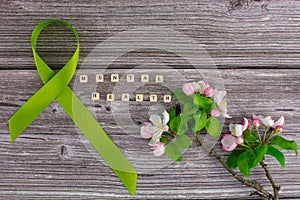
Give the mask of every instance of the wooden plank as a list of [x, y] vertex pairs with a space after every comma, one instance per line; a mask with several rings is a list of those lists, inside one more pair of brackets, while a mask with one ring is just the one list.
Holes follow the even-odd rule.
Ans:
[[[34, 26], [45, 19], [54, 18], [64, 19], [74, 25], [79, 32], [81, 40], [81, 62], [97, 44], [120, 32], [137, 27], [148, 26], [168, 27], [179, 31], [196, 40], [203, 45], [219, 67], [226, 68], [254, 67], [259, 68], [299, 68], [300, 45], [297, 41], [300, 37], [299, 14], [300, 2], [296, 0], [270, 1], [249, 1], [249, 6], [245, 6], [230, 11], [231, 5], [227, 2], [246, 2], [244, 1], [210, 0], [195, 1], [186, 0], [180, 1], [148, 1], [144, 2], [136, 1], [99, 1], [91, 3], [87, 1], [75, 0], [52, 3], [48, 1], [32, 0], [28, 1], [18, 0], [5, 0], [0, 2], [0, 49], [1, 61], [0, 68], [15, 69], [32, 69], [34, 65], [31, 55], [30, 36]], [[56, 42], [50, 41], [39, 51], [48, 51], [47, 55], [43, 54], [46, 62], [54, 66], [62, 66], [70, 55], [72, 40], [68, 39], [60, 34], [53, 34], [59, 32], [60, 28], [56, 27], [48, 32]], [[118, 64], [125, 66], [130, 62], [130, 60], [120, 60]], [[176, 65], [176, 57], [169, 57], [170, 62]], [[152, 53], [147, 56], [161, 55], [161, 52]], [[268, 11], [260, 6], [267, 5]], [[62, 29], [63, 33], [68, 34], [66, 30]], [[133, 54], [134, 57], [139, 57], [139, 54]], [[139, 52], [144, 55], [147, 52]], [[70, 45], [62, 44], [64, 42]]]
[[[110, 169], [102, 162], [98, 160], [93, 152], [89, 152], [74, 124], [56, 102], [52, 103], [33, 123], [14, 144], [9, 144], [9, 136], [7, 126], [7, 120], [30, 96], [42, 86], [36, 70], [0, 70], [0, 92], [2, 96], [0, 100], [0, 197], [7, 199], [73, 198], [130, 199], [128, 193]], [[260, 114], [271, 115], [277, 118], [283, 114], [286, 118], [286, 122], [284, 134], [287, 138], [296, 140], [299, 144], [298, 130], [300, 94], [299, 88], [300, 72], [296, 69], [274, 69], [238, 70], [224, 69], [219, 70], [228, 94], [228, 98], [230, 113], [233, 117], [232, 122], [239, 123], [243, 114], [250, 116], [253, 112]], [[196, 146], [184, 154], [184, 159], [182, 163], [170, 163], [161, 169], [154, 171], [144, 170], [139, 177], [137, 192], [137, 199], [199, 199], [256, 199], [247, 196], [252, 190], [242, 186], [222, 169], [216, 161], [209, 156], [204, 157], [200, 156], [201, 148]], [[151, 153], [146, 141], [140, 138], [138, 132], [126, 135], [114, 120], [113, 111], [122, 118], [126, 111], [122, 102], [108, 103], [102, 100], [96, 107], [88, 101], [92, 87], [85, 87], [80, 96], [115, 142], [130, 159], [138, 162], [141, 169], [157, 165], [159, 160], [152, 159], [148, 160], [147, 154]], [[299, 188], [300, 184], [299, 161], [292, 152], [286, 152], [286, 159], [287, 166], [282, 170], [276, 160], [268, 157], [268, 163], [276, 181], [282, 186], [281, 195], [282, 199], [300, 198]], [[147, 103], [136, 104], [131, 102], [131, 114], [137, 126], [148, 119]], [[268, 190], [272, 190], [265, 178], [261, 169], [256, 169], [252, 171], [253, 178], [262, 182]], [[199, 78], [194, 70], [178, 70], [190, 80], [195, 80]], [[150, 85], [144, 92], [154, 91], [159, 94], [166, 93], [162, 89]], [[215, 149], [224, 157], [229, 154], [221, 151], [218, 142]], [[112, 89], [108, 87], [98, 88], [99, 91], [107, 91]], [[232, 120], [227, 120], [224, 129], [225, 134], [228, 130], [228, 123]], [[117, 71], [109, 68], [105, 73], [110, 74]], [[135, 131], [131, 125], [124, 129]], [[128, 70], [116, 70], [121, 74]], [[160, 73], [164, 74], [168, 72], [161, 69]], [[138, 153], [138, 160], [132, 157]], [[74, 87], [74, 82], [70, 86]], [[106, 108], [111, 106], [111, 110]]]
[[[286, 116], [285, 136], [298, 142], [299, 96], [299, 43], [299, 1], [295, 0], [249, 1], [249, 6], [243, 1], [212, 0], [192, 1], [104, 1], [94, 2], [77, 0], [56, 2], [33, 0], [2, 0], [0, 4], [0, 134], [0, 197], [4, 199], [73, 199], [131, 199], [124, 187], [104, 163], [96, 159], [94, 152], [89, 152], [77, 128], [56, 102], [52, 103], [15, 143], [10, 146], [7, 124], [8, 118], [31, 96], [42, 86], [36, 71], [27, 69], [35, 69], [31, 51], [30, 38], [33, 27], [44, 19], [55, 18], [65, 19], [77, 28], [81, 41], [81, 54], [79, 66], [95, 46], [120, 32], [134, 28], [154, 26], [171, 28], [189, 36], [203, 45], [219, 68], [228, 94], [229, 108], [234, 122], [240, 122], [243, 114], [249, 115], [253, 112], [278, 117], [282, 115]], [[143, 171], [139, 177], [137, 199], [221, 199], [256, 199], [247, 195], [253, 190], [243, 187], [223, 170], [217, 162], [209, 156], [204, 158], [199, 156], [200, 148], [196, 147], [185, 153], [185, 160], [181, 163], [167, 164], [164, 168], [154, 171], [145, 170], [151, 166], [157, 166], [159, 160], [149, 159], [146, 155], [151, 153], [144, 139], [140, 139], [136, 128], [149, 117], [148, 107], [150, 102], [138, 103], [130, 101], [130, 111], [135, 126], [127, 125], [120, 126], [115, 120], [117, 116], [124, 119], [128, 117], [126, 108], [122, 102], [117, 101], [113, 103], [102, 101], [95, 104], [90, 101], [90, 92], [96, 88], [92, 85], [76, 91], [116, 143], [132, 161], [136, 162]], [[75, 42], [72, 34], [64, 27], [56, 25], [48, 28], [39, 38], [38, 52], [52, 68], [61, 68], [72, 54]], [[122, 68], [117, 70], [109, 69], [107, 73], [115, 72], [124, 73], [135, 64], [151, 60], [156, 64], [157, 57], [173, 68], [191, 68], [190, 64], [180, 57], [169, 52], [150, 49], [129, 52], [115, 61], [109, 68]], [[281, 195], [282, 199], [300, 199], [299, 186], [299, 160], [290, 152], [286, 154], [287, 164], [286, 169], [281, 169], [274, 159], [269, 159], [268, 163], [278, 183], [282, 186]], [[263, 176], [262, 170], [258, 169], [252, 172], [255, 178], [270, 190], [271, 188]], [[161, 95], [166, 92], [164, 88], [151, 85], [139, 89], [147, 94], [152, 90]], [[182, 70], [181, 73], [187, 76], [190, 81], [200, 79], [193, 70]], [[105, 94], [112, 91], [115, 86], [111, 84], [104, 84], [96, 89]], [[113, 46], [107, 55], [113, 55], [121, 46]], [[172, 45], [183, 46], [182, 41], [179, 37]], [[219, 142], [216, 147], [222, 156], [228, 155], [221, 151]], [[230, 68], [247, 68], [250, 70], [234, 70]], [[228, 132], [228, 119], [223, 132]], [[133, 160], [136, 153], [142, 155], [137, 159]], [[173, 104], [162, 104], [168, 108]], [[133, 37], [140, 37], [137, 32]], [[199, 57], [196, 52], [192, 56]], [[167, 73], [163, 69], [159, 73]], [[71, 87], [77, 86], [72, 82]], [[236, 2], [244, 4], [239, 6]]]

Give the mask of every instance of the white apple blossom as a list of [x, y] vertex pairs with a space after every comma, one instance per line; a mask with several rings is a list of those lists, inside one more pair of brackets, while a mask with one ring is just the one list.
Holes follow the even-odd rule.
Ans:
[[155, 143], [159, 142], [160, 139], [163, 132], [169, 130], [169, 128], [167, 124], [169, 120], [169, 116], [168, 112], [164, 110], [163, 115], [163, 119], [161, 119], [161, 116], [156, 115], [152, 115], [150, 116], [150, 120], [152, 123], [153, 124], [146, 122], [141, 128], [141, 129], [140, 133], [143, 138], [151, 138], [149, 145], [153, 146]]
[[244, 120], [243, 124], [229, 124], [229, 129], [232, 135], [238, 136], [236, 137], [242, 136], [243, 132], [248, 128], [248, 121], [245, 117]]
[[222, 116], [226, 118], [231, 118], [230, 114], [229, 116], [228, 114], [227, 103], [225, 99], [226, 91], [219, 91], [216, 89], [214, 89], [213, 95], [213, 99], [216, 104], [217, 104], [218, 108], [221, 112]]
[[284, 116], [282, 116], [275, 122], [270, 116], [266, 116], [266, 117], [261, 115], [257, 116], [254, 114], [253, 113], [253, 117], [254, 119], [258, 119], [266, 126], [276, 128], [278, 126], [282, 126], [284, 123]]

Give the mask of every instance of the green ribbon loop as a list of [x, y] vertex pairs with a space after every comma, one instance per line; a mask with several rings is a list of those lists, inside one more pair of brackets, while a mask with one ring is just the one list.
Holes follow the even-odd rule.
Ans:
[[[112, 141], [93, 116], [80, 100], [73, 92], [68, 85], [74, 75], [78, 61], [79, 56], [80, 44], [78, 34], [74, 27], [62, 20], [46, 20], [39, 24], [34, 30], [31, 37], [32, 49], [36, 66], [44, 86], [37, 91], [9, 120], [9, 127], [11, 139], [11, 143], [26, 129], [53, 100], [57, 100], [57, 101], [76, 124], [89, 141], [106, 162], [112, 169], [127, 188], [131, 195], [135, 195], [137, 176], [137, 172], [135, 169], [118, 148]], [[35, 50], [38, 37], [41, 31], [46, 27], [53, 23], [62, 23], [72, 30], [77, 40], [77, 47], [73, 55], [70, 59], [60, 71], [56, 73], [42, 60]]]

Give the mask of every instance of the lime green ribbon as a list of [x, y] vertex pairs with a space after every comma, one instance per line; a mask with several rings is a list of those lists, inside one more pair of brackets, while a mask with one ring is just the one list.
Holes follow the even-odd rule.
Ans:
[[[36, 26], [32, 34], [31, 41], [35, 63], [39, 74], [44, 84], [44, 86], [37, 91], [9, 120], [9, 127], [11, 139], [11, 144], [26, 129], [53, 100], [56, 100], [60, 104], [90, 142], [127, 188], [131, 195], [135, 195], [137, 176], [137, 172], [135, 169], [118, 148], [112, 141], [93, 116], [80, 100], [73, 92], [68, 85], [74, 75], [78, 61], [80, 45], [78, 34], [74, 27], [62, 20], [46, 20]], [[56, 74], [41, 58], [36, 51], [36, 45], [39, 34], [43, 29], [53, 23], [62, 23], [72, 30], [77, 40], [77, 48], [73, 55], [64, 67]]]

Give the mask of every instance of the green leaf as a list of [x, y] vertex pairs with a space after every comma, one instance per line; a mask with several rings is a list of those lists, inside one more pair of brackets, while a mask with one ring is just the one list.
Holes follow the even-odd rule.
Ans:
[[189, 137], [185, 135], [181, 135], [177, 137], [174, 143], [177, 147], [179, 150], [183, 150], [191, 147], [191, 141]]
[[259, 141], [256, 135], [256, 132], [247, 129], [243, 134], [245, 142], [249, 143], [258, 142], [259, 142]]
[[184, 107], [184, 112], [181, 114], [187, 116], [187, 115], [191, 115], [195, 113], [200, 109], [196, 107], [195, 108], [194, 104], [185, 104]]
[[160, 142], [165, 143], [169, 138], [169, 136], [163, 135], [162, 136], [160, 139]]
[[207, 115], [205, 111], [200, 111], [196, 113], [193, 116], [195, 123], [193, 129], [194, 132], [200, 131], [206, 126], [207, 120]]
[[262, 145], [261, 147], [261, 145], [257, 147], [256, 150], [256, 159], [254, 160], [253, 167], [257, 166], [258, 163], [263, 160], [265, 155], [267, 152], [268, 146], [266, 145]]
[[180, 90], [173, 91], [173, 93], [180, 102], [180, 103], [185, 104], [193, 104], [193, 94], [192, 96], [188, 96], [181, 90], [183, 89], [178, 89]]
[[169, 115], [169, 122], [173, 120], [176, 116], [176, 106], [175, 106], [170, 110]]
[[249, 149], [248, 151], [247, 149], [248, 154], [248, 158], [249, 160], [248, 164], [250, 168], [254, 168], [255, 167], [254, 163], [256, 158], [257, 158], [255, 151], [253, 149]]
[[239, 157], [238, 156], [237, 163], [238, 167], [240, 171], [245, 177], [249, 177], [250, 174], [249, 159], [248, 151], [243, 152]]
[[188, 132], [188, 122], [193, 118], [190, 116], [186, 116], [180, 115], [182, 116], [175, 117], [170, 123], [170, 130], [177, 134], [177, 135], [181, 135], [186, 133], [187, 130]]
[[219, 109], [216, 103], [213, 101], [211, 106], [211, 110], [218, 110]]
[[238, 166], [237, 163], [238, 157], [244, 152], [246, 151], [244, 150], [235, 150], [228, 156], [227, 161], [226, 163], [229, 167], [234, 169], [235, 168]]
[[179, 124], [180, 124], [181, 120], [181, 116], [177, 116], [179, 117], [176, 117], [172, 120], [170, 122], [170, 130], [176, 133], [177, 133]]
[[206, 125], [206, 129], [210, 136], [215, 137], [215, 138], [220, 136], [222, 129], [221, 125], [218, 119], [219, 118], [214, 117], [210, 117], [207, 121]]
[[182, 162], [182, 155], [175, 161], [178, 162]]
[[294, 150], [297, 156], [298, 154], [298, 147], [296, 142], [294, 141], [287, 140], [284, 138], [278, 135], [274, 136], [271, 142], [272, 143], [283, 149], [288, 150]]
[[237, 162], [238, 167], [240, 171], [245, 177], [249, 177], [250, 173], [250, 169], [253, 168], [255, 159], [256, 159], [256, 155], [254, 151], [255, 150], [250, 149], [246, 151], [245, 151], [238, 157]]
[[212, 99], [201, 95], [197, 93], [194, 96], [194, 101], [193, 99], [194, 104], [198, 106], [202, 109], [206, 111], [210, 111], [212, 107], [212, 103], [213, 103]]
[[190, 116], [181, 116], [181, 121], [178, 128], [177, 135], [181, 135], [185, 134], [188, 130], [189, 129], [188, 126], [188, 122], [193, 118]]
[[182, 160], [182, 156], [181, 152], [176, 145], [172, 142], [170, 142], [170, 143], [166, 145], [165, 152], [165, 153], [171, 160], [180, 162]]
[[281, 152], [277, 149], [271, 145], [268, 145], [267, 153], [266, 154], [270, 155], [276, 158], [280, 164], [283, 169], [285, 165], [285, 159], [283, 153]]

